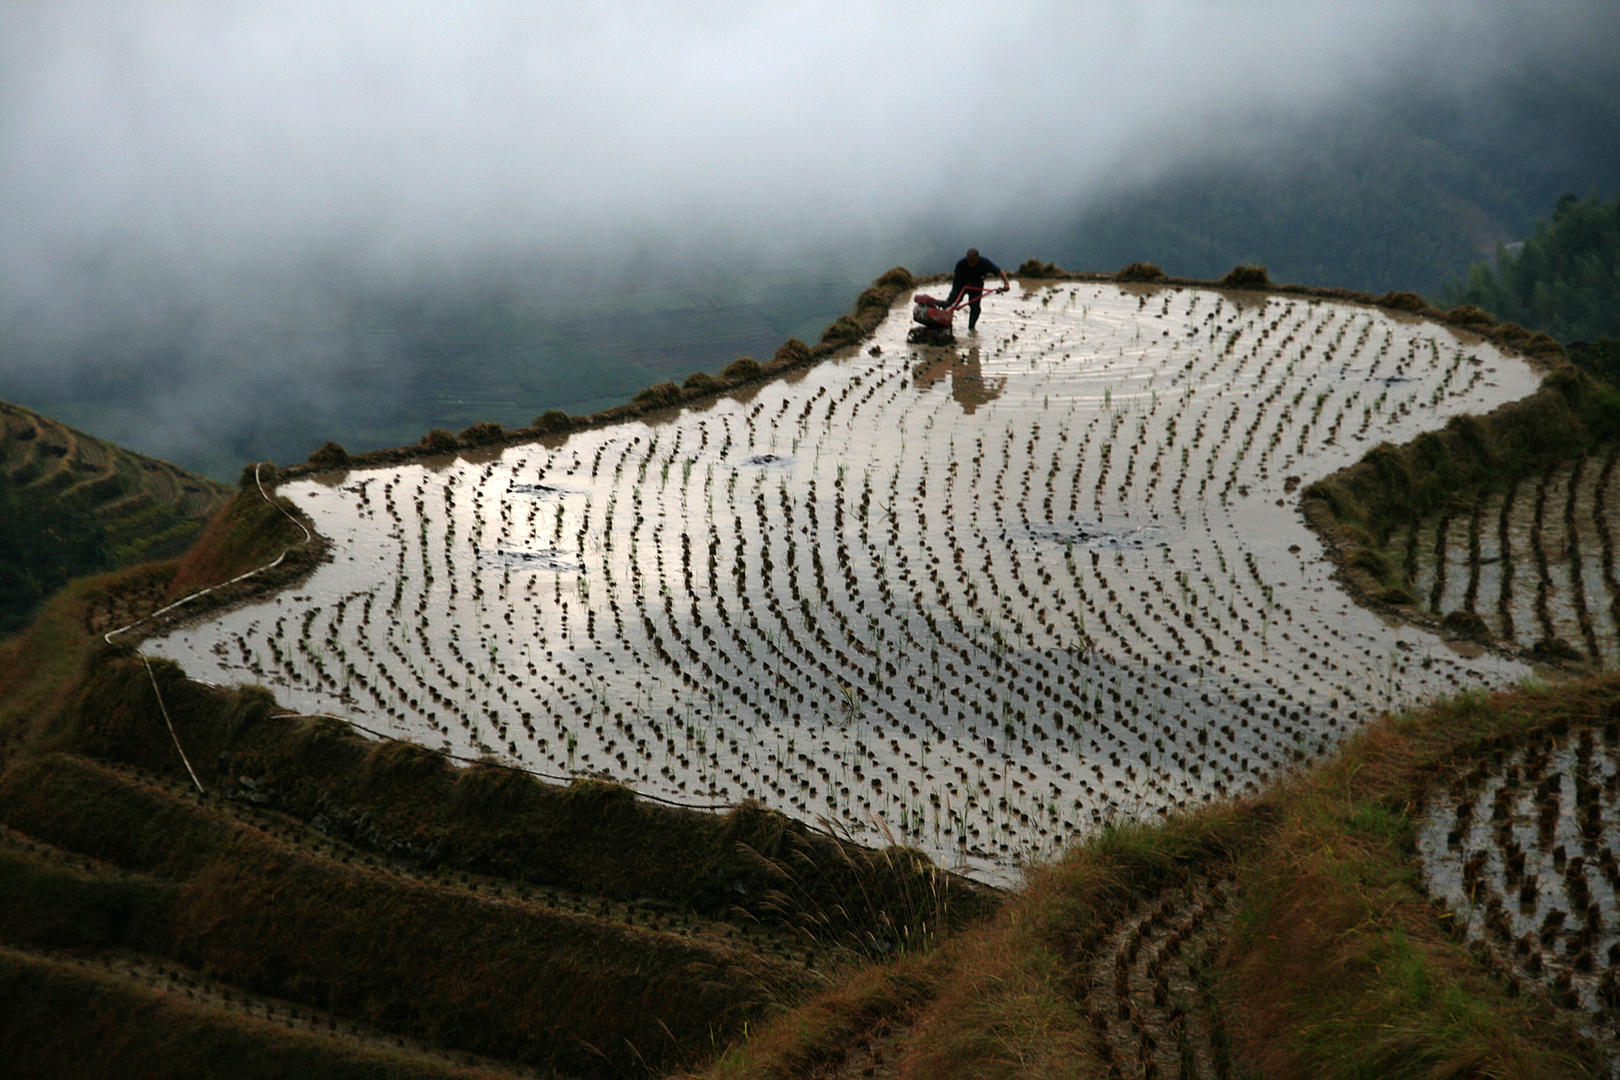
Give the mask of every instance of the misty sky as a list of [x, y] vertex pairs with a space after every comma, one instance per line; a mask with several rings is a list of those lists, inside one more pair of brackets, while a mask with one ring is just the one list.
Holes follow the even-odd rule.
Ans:
[[849, 3], [233, 3], [10, 3], [0, 6], [0, 331], [5, 341], [0, 397], [26, 368], [53, 364], [83, 345], [174, 323], [214, 343], [258, 327], [319, 321], [332, 290], [431, 288], [513, 266], [558, 279], [625, 266], [672, 265], [713, 252], [783, 263], [824, 258], [841, 248], [904, 255], [918, 228], [970, 243], [983, 229], [1040, 222], [1206, 154], [1263, 155], [1267, 142], [1330, 107], [1415, 77], [1464, 99], [1506, 66], [1612, 45], [1620, 25], [1610, 4], [1473, 2]]

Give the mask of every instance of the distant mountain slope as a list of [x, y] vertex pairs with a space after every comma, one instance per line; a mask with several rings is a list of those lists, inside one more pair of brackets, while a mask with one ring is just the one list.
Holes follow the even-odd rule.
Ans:
[[224, 504], [230, 489], [214, 481], [190, 474], [171, 464], [130, 452], [16, 405], [0, 401], [0, 634], [10, 634], [27, 623], [39, 602], [73, 577], [179, 554], [195, 539], [209, 515]]
[[1122, 172], [1117, 191], [1079, 208], [1071, 223], [1042, 222], [1007, 246], [1076, 269], [1110, 270], [1144, 258], [1174, 274], [1214, 279], [1236, 263], [1267, 264], [1273, 279], [1371, 291], [1409, 290], [1431, 295], [1501, 244], [1523, 239], [1561, 192], [1613, 191], [1620, 174], [1620, 62], [1611, 59], [1565, 70], [1525, 70], [1505, 75], [1478, 98], [1460, 99], [1442, 83], [1430, 84], [1420, 75], [1372, 100], [1349, 102], [1293, 130], [1279, 129], [1270, 141], [1219, 150], [1161, 175], [1138, 179]]

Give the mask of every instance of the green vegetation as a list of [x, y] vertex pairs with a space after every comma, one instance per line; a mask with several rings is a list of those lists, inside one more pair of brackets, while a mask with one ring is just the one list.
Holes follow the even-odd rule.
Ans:
[[1534, 232], [1517, 252], [1498, 244], [1494, 268], [1484, 263], [1475, 264], [1463, 280], [1451, 283], [1440, 293], [1445, 306], [1472, 304], [1507, 320], [1546, 332], [1563, 341], [1620, 337], [1620, 195], [1608, 202], [1593, 193], [1583, 200], [1569, 193], [1560, 197], [1550, 222], [1538, 220]]
[[12, 634], [29, 623], [41, 601], [74, 577], [100, 572], [110, 565], [102, 524], [92, 511], [55, 500], [36, 501], [19, 492], [8, 474], [0, 471], [0, 635]]
[[1567, 723], [1612, 706], [1620, 687], [1612, 680], [1549, 690], [1466, 696], [1384, 720], [1352, 739], [1339, 756], [1274, 796], [1276, 828], [1243, 862], [1239, 884], [1242, 900], [1228, 947], [1227, 1006], [1234, 1018], [1234, 1053], [1264, 1075], [1427, 1077], [1443, 1076], [1520, 1077], [1587, 1075], [1596, 1065], [1569, 1023], [1536, 996], [1523, 997], [1490, 976], [1447, 930], [1447, 917], [1424, 896], [1415, 863], [1416, 811], [1428, 794], [1488, 757], [1502, 742], [1549, 723]]
[[1402, 447], [1378, 444], [1353, 466], [1308, 486], [1302, 494], [1307, 519], [1328, 538], [1361, 595], [1398, 603], [1410, 600], [1410, 584], [1400, 571], [1405, 554], [1390, 547], [1397, 531], [1446, 504], [1474, 502], [1521, 478], [1536, 475], [1559, 463], [1588, 453], [1620, 437], [1620, 393], [1566, 364], [1545, 379], [1540, 391], [1528, 398], [1501, 407], [1484, 417], [1457, 417], [1438, 432], [1428, 432]]

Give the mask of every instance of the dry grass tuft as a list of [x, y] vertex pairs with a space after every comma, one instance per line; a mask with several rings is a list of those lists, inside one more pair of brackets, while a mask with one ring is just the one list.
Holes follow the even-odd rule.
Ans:
[[1243, 289], [1260, 289], [1269, 287], [1271, 283], [1265, 266], [1236, 265], [1219, 281], [1223, 287]]
[[737, 359], [728, 364], [722, 371], [722, 378], [732, 382], [747, 382], [763, 377], [763, 367], [751, 357], [745, 356]]
[[459, 448], [460, 444], [455, 434], [444, 428], [434, 428], [423, 436], [418, 445], [429, 452], [438, 453], [448, 453], [453, 452]]
[[1227, 952], [1226, 1004], [1239, 1057], [1260, 1077], [1553, 1077], [1586, 1075], [1568, 1035], [1544, 1006], [1510, 997], [1506, 988], [1486, 978], [1468, 953], [1447, 935], [1421, 888], [1412, 847], [1416, 816], [1426, 791], [1500, 742], [1567, 710], [1585, 712], [1595, 696], [1613, 695], [1620, 686], [1614, 679], [1570, 689], [1463, 697], [1381, 721], [1351, 739], [1332, 761], [1285, 787], [1278, 800], [1285, 812], [1274, 835], [1240, 862], [1243, 902]]
[[694, 397], [714, 392], [722, 386], [721, 381], [714, 376], [706, 372], [698, 371], [691, 374], [684, 380], [682, 387], [687, 396]]
[[567, 412], [557, 409], [548, 410], [537, 417], [533, 423], [533, 428], [543, 434], [552, 434], [566, 432], [572, 428], [574, 422]]
[[1420, 314], [1431, 310], [1428, 302], [1420, 295], [1414, 292], [1406, 291], [1389, 291], [1377, 300], [1379, 306], [1415, 314]]
[[1116, 280], [1123, 282], [1157, 282], [1167, 280], [1167, 275], [1158, 265], [1148, 262], [1133, 262], [1119, 270], [1115, 275]]
[[792, 365], [808, 362], [812, 357], [812, 351], [806, 344], [793, 336], [776, 349], [773, 355], [773, 362], [777, 364], [787, 364]]
[[324, 469], [347, 467], [350, 463], [350, 456], [344, 447], [332, 440], [324, 443], [309, 455], [308, 460], [309, 464], [317, 468]]
[[1455, 324], [1470, 328], [1488, 328], [1496, 323], [1495, 317], [1477, 306], [1472, 304], [1465, 304], [1455, 307], [1446, 313], [1446, 318]]
[[636, 394], [633, 400], [635, 404], [651, 409], [663, 408], [679, 404], [682, 398], [681, 388], [673, 382], [664, 382], [646, 388]]
[[462, 444], [469, 446], [478, 446], [489, 445], [502, 441], [507, 435], [505, 428], [498, 422], [484, 421], [469, 425], [460, 433], [459, 440]]
[[1065, 276], [1067, 272], [1052, 262], [1043, 262], [1038, 259], [1031, 258], [1024, 261], [1017, 269], [1015, 276], [1022, 278], [1057, 278]]

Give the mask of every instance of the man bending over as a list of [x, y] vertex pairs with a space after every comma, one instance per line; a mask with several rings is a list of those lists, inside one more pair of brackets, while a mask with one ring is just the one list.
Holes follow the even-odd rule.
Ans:
[[[969, 248], [964, 257], [955, 266], [951, 291], [943, 306], [951, 307], [966, 288], [982, 289], [989, 274], [999, 274], [1004, 291], [1010, 287], [1007, 274], [990, 260], [981, 256], [976, 248]], [[968, 328], [973, 330], [980, 314], [980, 300], [976, 297], [970, 301]]]

